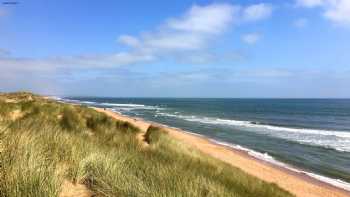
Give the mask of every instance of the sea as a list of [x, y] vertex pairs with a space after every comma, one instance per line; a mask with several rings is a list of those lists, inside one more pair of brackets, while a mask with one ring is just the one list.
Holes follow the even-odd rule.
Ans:
[[312, 177], [350, 191], [350, 99], [242, 99], [220, 98], [112, 98], [90, 97], [68, 97], [60, 98], [56, 97], [56, 99], [66, 102], [106, 108], [125, 115], [137, 117], [147, 120], [182, 129], [192, 133], [204, 136], [219, 144], [246, 151], [252, 156], [265, 161]]

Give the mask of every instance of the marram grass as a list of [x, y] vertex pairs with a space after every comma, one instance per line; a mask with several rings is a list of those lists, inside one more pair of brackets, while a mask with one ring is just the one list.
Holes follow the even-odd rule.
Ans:
[[0, 197], [17, 197], [28, 196], [39, 197], [58, 196], [65, 189], [62, 185], [64, 181], [83, 184], [96, 196], [238, 196], [264, 197], [281, 196], [291, 196], [290, 194], [273, 184], [266, 183], [214, 158], [209, 157], [171, 138], [161, 129], [154, 127], [149, 128], [145, 136], [146, 140], [150, 145], [146, 147], [141, 146], [136, 137], [139, 130], [127, 122], [116, 121], [105, 115], [87, 107], [70, 105], [47, 100], [28, 93], [18, 93], [14, 94], [0, 95]]

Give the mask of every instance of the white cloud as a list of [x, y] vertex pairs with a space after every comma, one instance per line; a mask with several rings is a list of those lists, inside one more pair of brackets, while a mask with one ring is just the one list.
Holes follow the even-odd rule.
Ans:
[[195, 34], [189, 33], [191, 34], [176, 32], [178, 33], [168, 33], [157, 35], [152, 36], [145, 38], [143, 43], [144, 45], [144, 49], [152, 50], [152, 51], [160, 53], [168, 51], [177, 51], [194, 50], [198, 50], [203, 49], [209, 44], [208, 41], [208, 37], [204, 35], [199, 34]]
[[237, 6], [230, 4], [211, 4], [203, 6], [194, 5], [186, 12], [178, 17], [174, 17], [166, 20], [156, 30], [143, 33], [138, 36], [122, 35], [117, 39], [118, 43], [128, 47], [128, 50], [109, 54], [91, 54], [67, 57], [67, 56], [51, 58], [53, 57], [33, 59], [35, 58], [19, 58], [12, 56], [6, 55], [7, 53], [0, 51], [0, 69], [14, 72], [21, 71], [25, 72], [42, 70], [44, 72], [50, 72], [64, 69], [69, 70], [75, 69], [106, 68], [113, 68], [121, 66], [154, 61], [165, 58], [176, 59], [180, 61], [189, 60], [190, 63], [197, 62], [203, 63], [217, 59], [217, 54], [213, 55], [208, 51], [209, 46], [222, 35], [226, 31], [234, 26], [267, 18], [271, 13], [271, 9], [269, 5], [263, 4], [258, 4], [245, 7]]
[[145, 33], [138, 38], [123, 35], [118, 39], [128, 46], [134, 47], [134, 50], [149, 53], [163, 54], [169, 52], [178, 52], [192, 50], [203, 50], [209, 45], [212, 40], [222, 34], [231, 26], [235, 14], [238, 10], [238, 7], [235, 7], [229, 4], [213, 4], [206, 6], [193, 5], [186, 13], [179, 17], [169, 19], [157, 29], [158, 30]]
[[336, 24], [344, 26], [350, 26], [350, 1], [348, 0], [297, 0], [297, 5], [306, 7], [311, 8], [315, 7], [319, 7], [323, 9], [323, 16], [327, 19]]
[[[135, 51], [141, 51], [144, 53], [150, 53], [156, 56], [169, 55], [169, 53], [179, 55], [176, 53], [188, 53], [188, 51], [196, 52], [206, 50], [211, 43], [228, 29], [233, 27], [236, 25], [266, 19], [271, 15], [272, 9], [270, 5], [261, 3], [245, 7], [230, 5], [232, 4], [213, 4], [205, 6], [193, 5], [186, 13], [179, 17], [169, 19], [155, 31], [144, 34], [137, 38], [124, 35], [118, 39], [121, 40], [128, 46], [132, 46]], [[200, 58], [203, 59], [211, 59], [209, 58]], [[184, 58], [188, 60], [192, 58]]]
[[314, 7], [319, 6], [324, 4], [324, 0], [297, 0], [297, 4], [298, 6], [309, 7]]
[[260, 3], [261, 4], [257, 4], [246, 7], [243, 11], [243, 19], [246, 21], [256, 21], [264, 19], [270, 17], [272, 12], [272, 6], [268, 4]]
[[55, 67], [57, 62], [52, 62], [44, 60], [28, 58], [18, 58], [8, 57], [4, 56], [6, 57], [0, 57], [0, 68], [2, 71], [2, 75], [5, 70], [15, 72], [23, 71], [24, 72], [33, 71], [47, 71], [51, 70]]
[[118, 41], [119, 43], [132, 47], [138, 47], [140, 45], [140, 41], [136, 38], [132, 36], [128, 35], [121, 35], [120, 37], [119, 35]]
[[308, 19], [304, 18], [298, 18], [300, 19], [296, 19], [293, 24], [295, 27], [302, 28], [307, 26], [308, 24]]
[[8, 70], [14, 72], [28, 72], [33, 71], [52, 72], [61, 69], [74, 69], [105, 68], [109, 68], [133, 64], [140, 62], [148, 62], [154, 60], [154, 58], [152, 55], [139, 53], [131, 53], [122, 52], [118, 53], [105, 55], [83, 55], [71, 57], [39, 58], [41, 59], [29, 58], [19, 58], [7, 56], [1, 57], [0, 55], [0, 69], [4, 70]]
[[334, 22], [341, 25], [350, 25], [350, 1], [348, 0], [329, 0], [329, 5], [328, 5], [324, 14], [325, 17]]
[[183, 16], [179, 18], [171, 19], [165, 24], [171, 29], [188, 32], [198, 33], [213, 34], [221, 33], [230, 26], [233, 19], [234, 13], [238, 11], [238, 7], [233, 6], [229, 4], [214, 4], [206, 6], [201, 6], [195, 5]]
[[254, 44], [260, 40], [261, 36], [260, 34], [256, 33], [249, 33], [251, 34], [246, 34], [242, 36], [242, 39], [245, 43], [253, 45], [251, 44]]
[[135, 52], [132, 53], [128, 52], [121, 52], [117, 53], [104, 55], [87, 55], [69, 58], [64, 58], [62, 59], [62, 63], [68, 65], [81, 65], [84, 67], [108, 68], [134, 64], [141, 62], [148, 62], [154, 60], [155, 57], [150, 54], [139, 53]]

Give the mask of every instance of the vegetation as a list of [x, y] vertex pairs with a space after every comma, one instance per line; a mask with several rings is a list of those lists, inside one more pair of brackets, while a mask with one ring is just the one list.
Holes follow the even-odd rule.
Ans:
[[60, 103], [52, 101], [27, 93], [12, 94], [0, 95], [0, 197], [33, 196], [38, 197], [57, 196], [65, 190], [63, 182], [68, 181], [74, 184], [82, 184], [96, 196], [257, 196], [261, 197], [282, 196], [291, 196], [290, 194], [282, 190], [275, 185], [266, 183], [222, 162], [204, 155], [171, 138], [161, 129], [151, 126], [144, 137], [150, 146], [142, 147], [136, 137], [139, 130], [127, 122], [118, 121], [87, 107]]

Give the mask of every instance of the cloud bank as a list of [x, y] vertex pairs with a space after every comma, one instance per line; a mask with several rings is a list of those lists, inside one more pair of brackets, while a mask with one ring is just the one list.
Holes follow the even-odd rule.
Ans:
[[[220, 62], [225, 59], [229, 61], [236, 61], [244, 56], [240, 53], [227, 51], [214, 53], [210, 49], [226, 32], [231, 31], [239, 26], [260, 21], [270, 17], [273, 9], [271, 5], [262, 3], [245, 6], [236, 5], [225, 3], [215, 3], [207, 5], [194, 5], [180, 15], [166, 19], [160, 24], [152, 30], [140, 30], [140, 32], [145, 32], [135, 35], [120, 35], [117, 39], [119, 45], [124, 46], [124, 50], [118, 52], [107, 54], [83, 54], [75, 56], [62, 56], [37, 58], [25, 57], [18, 57], [14, 54], [4, 49], [0, 49], [0, 67], [1, 71], [0, 78], [1, 81], [6, 81], [8, 87], [17, 87], [19, 83], [24, 84], [29, 87], [32, 82], [32, 86], [47, 92], [51, 87], [57, 89], [52, 81], [62, 81], [61, 75], [67, 75], [67, 73], [76, 73], [73, 75], [78, 75], [95, 70], [111, 70], [119, 69], [123, 66], [128, 66], [136, 64], [145, 64], [167, 60], [173, 60], [181, 63], [196, 64], [205, 64], [209, 62]], [[257, 35], [249, 35], [245, 40], [249, 43], [254, 43], [259, 39]], [[0, 16], [4, 13], [0, 9]]]
[[201, 6], [195, 5], [180, 17], [169, 19], [156, 30], [137, 36], [123, 35], [118, 38], [119, 42], [131, 48], [133, 52], [151, 55], [157, 59], [166, 56], [170, 56], [181, 57], [181, 59], [192, 59], [190, 58], [183, 57], [184, 55], [189, 57], [188, 54], [195, 53], [197, 57], [200, 51], [204, 56], [208, 56], [207, 48], [229, 29], [241, 24], [262, 20], [268, 18], [272, 12], [272, 6], [263, 3], [244, 7], [227, 4], [213, 4], [206, 6]]
[[127, 47], [127, 50], [110, 54], [88, 54], [70, 57], [51, 57], [35, 59], [34, 58], [14, 57], [7, 53], [0, 51], [0, 66], [4, 69], [11, 71], [30, 71], [66, 69], [113, 68], [128, 65], [152, 62], [160, 60], [165, 58], [185, 60], [199, 59], [203, 62], [214, 59], [205, 57], [217, 56], [209, 53], [208, 49], [222, 34], [238, 25], [246, 23], [259, 21], [267, 18], [271, 15], [272, 9], [271, 5], [261, 3], [244, 7], [230, 4], [211, 4], [203, 6], [194, 5], [182, 15], [167, 19], [153, 31], [141, 31], [148, 33], [143, 33], [137, 36], [127, 35], [122, 35], [118, 37], [118, 43]]

